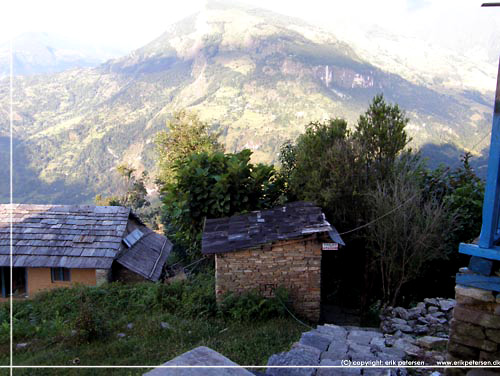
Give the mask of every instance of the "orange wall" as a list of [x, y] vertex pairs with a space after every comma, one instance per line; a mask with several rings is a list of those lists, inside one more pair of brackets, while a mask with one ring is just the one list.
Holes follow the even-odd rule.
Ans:
[[51, 268], [27, 268], [27, 280], [28, 296], [32, 296], [39, 291], [49, 289], [60, 287], [69, 287], [77, 283], [85, 285], [96, 286], [96, 273], [95, 269], [71, 269], [70, 273], [71, 281], [63, 281], [51, 282]]

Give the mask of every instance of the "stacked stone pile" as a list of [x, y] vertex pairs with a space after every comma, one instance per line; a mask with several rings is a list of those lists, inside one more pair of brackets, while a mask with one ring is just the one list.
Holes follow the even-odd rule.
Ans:
[[381, 322], [380, 327], [383, 333], [398, 335], [401, 333], [414, 336], [432, 336], [444, 338], [448, 338], [450, 329], [450, 322], [453, 315], [453, 309], [456, 305], [456, 301], [452, 299], [436, 298], [427, 298], [412, 308], [406, 309], [402, 307], [388, 307], [380, 316]]
[[[498, 362], [500, 359], [500, 295], [490, 291], [457, 285], [455, 289], [456, 295], [457, 305], [454, 310], [454, 315], [451, 324], [451, 331], [448, 349], [448, 360], [474, 360]], [[496, 369], [498, 373], [500, 370]]]
[[[344, 327], [327, 324], [321, 325], [311, 331], [303, 333], [299, 342], [294, 345], [290, 351], [273, 355], [268, 360], [268, 366], [354, 366], [362, 364], [355, 362], [364, 362], [364, 365], [383, 366], [385, 361], [392, 361], [397, 362], [406, 358], [406, 351], [417, 351], [418, 348], [405, 339], [387, 338], [379, 331], [373, 328]], [[316, 376], [371, 375], [376, 376], [389, 375], [394, 376], [399, 375], [403, 376], [407, 374], [405, 370], [393, 368], [388, 373], [386, 368], [314, 368], [268, 368], [266, 374], [270, 376]]]

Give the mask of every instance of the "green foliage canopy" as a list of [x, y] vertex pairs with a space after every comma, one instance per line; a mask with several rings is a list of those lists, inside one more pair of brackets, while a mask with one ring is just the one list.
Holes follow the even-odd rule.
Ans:
[[403, 150], [410, 141], [405, 129], [409, 121], [405, 114], [397, 104], [392, 105], [385, 102], [382, 94], [375, 96], [367, 111], [359, 118], [356, 129], [353, 135], [360, 143], [363, 151], [363, 157], [366, 161], [369, 168], [379, 173], [382, 178], [388, 174], [390, 169], [399, 153]]
[[96, 195], [95, 199], [96, 205], [111, 206], [124, 206], [136, 210], [147, 207], [150, 203], [147, 198], [148, 194], [145, 185], [148, 176], [146, 171], [143, 172], [140, 177], [136, 176], [134, 168], [124, 165], [118, 165], [116, 169], [123, 179], [124, 186], [123, 188], [125, 192], [123, 195], [116, 195], [103, 197], [102, 195]]
[[168, 121], [167, 126], [168, 130], [162, 131], [158, 133], [155, 140], [156, 146], [158, 174], [157, 177], [157, 183], [161, 186], [173, 182], [174, 176], [174, 164], [178, 161], [186, 158], [193, 153], [223, 151], [223, 146], [218, 143], [216, 134], [211, 133], [208, 124], [200, 120], [197, 114], [186, 110], [181, 110], [174, 113], [172, 118]]
[[251, 151], [246, 149], [238, 153], [226, 154], [221, 152], [192, 154], [177, 161], [174, 167], [176, 173], [174, 182], [166, 185], [164, 192], [164, 202], [170, 224], [174, 229], [174, 240], [182, 244], [190, 257], [198, 254], [204, 220], [208, 218], [215, 218], [231, 216], [237, 213], [273, 207], [281, 200], [282, 184], [273, 166], [250, 163]]

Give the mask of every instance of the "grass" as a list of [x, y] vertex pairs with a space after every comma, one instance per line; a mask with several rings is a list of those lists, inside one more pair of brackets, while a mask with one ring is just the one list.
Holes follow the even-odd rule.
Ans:
[[[81, 365], [158, 365], [198, 346], [208, 346], [241, 365], [265, 365], [269, 356], [275, 353], [288, 350], [291, 344], [297, 340], [304, 328], [290, 317], [273, 300], [263, 305], [261, 299], [251, 295], [243, 298], [228, 297], [224, 305], [216, 307], [213, 288], [213, 272], [196, 276], [192, 280], [166, 285], [149, 283], [129, 285], [115, 283], [100, 287], [78, 287], [70, 289], [59, 289], [40, 294], [30, 301], [14, 301], [14, 365], [55, 365], [72, 366], [76, 361]], [[16, 369], [15, 375], [77, 375], [111, 374], [138, 375], [144, 373], [146, 369]], [[9, 345], [8, 304], [1, 304], [0, 309], [0, 365], [9, 364]], [[28, 343], [27, 347], [20, 349], [15, 348], [17, 343]], [[169, 328], [162, 328], [161, 322], [168, 323]], [[118, 337], [119, 332], [125, 334], [123, 338]]]

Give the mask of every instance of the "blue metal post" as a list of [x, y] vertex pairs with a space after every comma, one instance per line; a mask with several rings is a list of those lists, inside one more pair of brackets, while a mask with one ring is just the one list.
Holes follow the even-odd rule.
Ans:
[[483, 213], [482, 226], [479, 243], [479, 248], [493, 248], [495, 241], [499, 238], [497, 233], [499, 224], [500, 196], [500, 115], [500, 64], [497, 79], [497, 84], [495, 98], [495, 103], [492, 128], [488, 165], [488, 170], [484, 200], [483, 205]]

